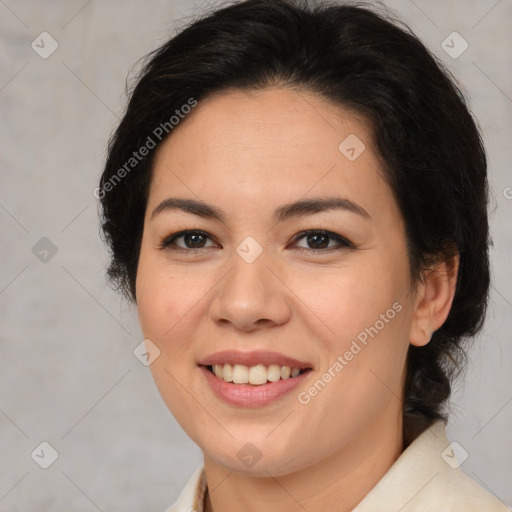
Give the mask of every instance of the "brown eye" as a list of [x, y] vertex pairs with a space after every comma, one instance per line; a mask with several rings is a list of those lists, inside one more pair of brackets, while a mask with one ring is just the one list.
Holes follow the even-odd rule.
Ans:
[[[211, 238], [207, 234], [200, 231], [194, 231], [188, 230], [176, 233], [164, 239], [159, 247], [164, 248], [172, 248], [173, 245], [178, 249], [188, 250], [208, 248], [214, 245], [207, 246], [205, 245], [206, 241]], [[179, 240], [184, 240], [180, 243], [175, 243]]]
[[[355, 246], [349, 241], [340, 235], [328, 231], [316, 230], [310, 230], [302, 233], [295, 239], [295, 242], [305, 239], [307, 247], [302, 246], [301, 249], [311, 250], [313, 251], [323, 249], [331, 249], [352, 248]], [[332, 240], [336, 244], [329, 246], [329, 245]]]

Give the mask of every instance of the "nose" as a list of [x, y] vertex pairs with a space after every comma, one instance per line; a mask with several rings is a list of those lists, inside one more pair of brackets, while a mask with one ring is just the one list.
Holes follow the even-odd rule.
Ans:
[[288, 295], [289, 291], [278, 276], [279, 272], [270, 268], [268, 259], [264, 253], [251, 263], [246, 262], [234, 251], [232, 258], [232, 269], [220, 284], [210, 306], [210, 315], [215, 322], [248, 332], [264, 327], [269, 327], [286, 323], [291, 315], [290, 301]]

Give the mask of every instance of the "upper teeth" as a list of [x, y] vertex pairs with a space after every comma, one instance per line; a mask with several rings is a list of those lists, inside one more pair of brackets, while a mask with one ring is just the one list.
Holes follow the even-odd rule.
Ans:
[[225, 363], [224, 365], [216, 364], [212, 367], [214, 373], [217, 377], [226, 381], [238, 384], [245, 384], [249, 383], [255, 385], [259, 385], [264, 384], [268, 381], [273, 382], [280, 380], [298, 376], [300, 372], [300, 368], [292, 368], [288, 366], [281, 366], [276, 364], [272, 364], [267, 367], [262, 364], [250, 367], [237, 364], [233, 365]]

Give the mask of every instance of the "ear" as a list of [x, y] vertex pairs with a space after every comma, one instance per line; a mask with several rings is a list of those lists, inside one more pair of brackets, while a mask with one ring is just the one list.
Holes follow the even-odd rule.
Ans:
[[453, 257], [436, 265], [423, 273], [422, 280], [417, 287], [409, 338], [411, 344], [415, 346], [424, 346], [429, 342], [434, 332], [442, 326], [449, 314], [455, 293], [460, 258], [458, 254]]

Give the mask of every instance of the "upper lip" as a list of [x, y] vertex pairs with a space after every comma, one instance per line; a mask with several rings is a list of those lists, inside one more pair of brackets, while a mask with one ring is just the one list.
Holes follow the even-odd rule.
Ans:
[[274, 352], [268, 351], [260, 351], [242, 352], [234, 350], [229, 350], [214, 353], [199, 361], [198, 365], [207, 366], [211, 366], [217, 364], [229, 364], [233, 365], [237, 364], [251, 367], [260, 364], [267, 365], [275, 364], [281, 366], [288, 366], [292, 368], [306, 369], [311, 368], [311, 364]]

